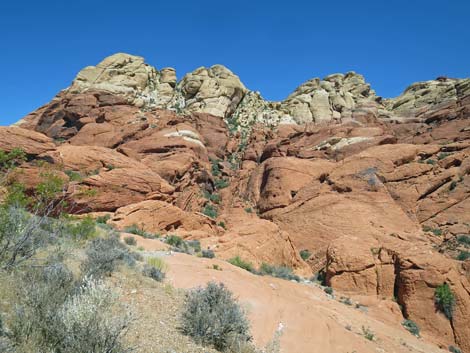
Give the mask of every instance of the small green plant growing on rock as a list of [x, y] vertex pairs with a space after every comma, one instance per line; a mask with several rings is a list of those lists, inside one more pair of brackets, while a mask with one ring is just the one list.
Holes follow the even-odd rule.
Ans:
[[109, 214], [105, 214], [107, 215], [97, 217], [96, 219], [96, 223], [101, 224], [106, 224], [107, 222], [111, 217]]
[[470, 259], [470, 252], [466, 251], [460, 251], [456, 258], [457, 260], [462, 261], [467, 261], [465, 260]]
[[304, 261], [310, 258], [311, 254], [309, 250], [305, 249], [301, 250], [299, 254], [300, 254], [301, 257]]
[[449, 352], [454, 353], [462, 353], [462, 351], [457, 347], [451, 345], [450, 347], [449, 345]]
[[246, 270], [250, 272], [254, 272], [254, 270], [253, 265], [249, 262], [242, 259], [238, 256], [235, 257], [230, 259], [229, 258], [228, 262], [235, 266], [239, 267]]
[[206, 204], [201, 212], [205, 215], [213, 219], [217, 218], [218, 214], [217, 209], [216, 207], [210, 204]]
[[371, 330], [369, 327], [366, 327], [362, 326], [362, 328], [363, 334], [366, 339], [370, 341], [374, 341], [375, 339], [375, 335]]
[[275, 266], [264, 263], [262, 263], [258, 272], [261, 275], [268, 275], [279, 278], [290, 280], [300, 281], [300, 280], [299, 276], [295, 275], [292, 270], [292, 269], [286, 266]]
[[441, 152], [443, 153], [439, 153], [437, 158], [439, 159], [437, 160], [441, 160], [449, 156], [450, 155], [452, 154], [448, 152]]
[[330, 295], [333, 295], [333, 291], [334, 292], [332, 288], [328, 286], [324, 288], [324, 292]]
[[455, 302], [455, 298], [453, 293], [450, 287], [446, 282], [435, 289], [435, 297], [434, 295], [436, 307], [450, 320], [452, 319]]
[[406, 329], [412, 334], [417, 337], [420, 337], [420, 330], [418, 326], [414, 321], [407, 319], [406, 319], [402, 322], [402, 326]]
[[461, 235], [457, 237], [457, 239], [458, 243], [463, 245], [466, 246], [470, 246], [470, 236], [466, 235]]
[[68, 176], [70, 181], [75, 181], [79, 182], [83, 180], [83, 176], [78, 172], [71, 170], [65, 170], [64, 173]]
[[225, 188], [229, 186], [229, 181], [230, 180], [221, 178], [222, 179], [219, 179], [215, 180], [214, 184], [216, 188], [220, 190], [221, 189]]
[[181, 318], [181, 328], [183, 333], [193, 338], [196, 342], [207, 345], [212, 345], [218, 350], [225, 351], [235, 342], [248, 342], [251, 338], [249, 331], [249, 324], [244, 312], [230, 291], [221, 283], [209, 282], [205, 288], [198, 288], [192, 291], [187, 294], [185, 304]]

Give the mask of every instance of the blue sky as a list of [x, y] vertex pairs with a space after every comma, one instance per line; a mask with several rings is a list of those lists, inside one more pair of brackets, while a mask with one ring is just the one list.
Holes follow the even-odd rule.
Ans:
[[432, 79], [438, 76], [470, 77], [470, 0], [443, 0], [333, 1], [209, 1], [205, 0], [191, 1], [121, 1], [79, 0], [71, 1], [1, 0], [0, 5], [0, 65], [1, 69], [0, 100], [0, 125], [8, 125], [47, 102], [61, 89], [68, 86], [78, 71], [85, 66], [95, 64], [114, 52], [127, 52], [145, 57], [148, 63], [159, 68], [169, 66], [176, 67], [178, 78], [200, 66], [208, 66], [218, 63], [223, 64], [239, 75], [248, 88], [260, 91], [266, 99], [281, 100], [303, 82], [313, 77], [323, 77], [332, 73], [353, 70], [363, 74], [380, 96], [388, 97], [396, 96], [414, 81]]

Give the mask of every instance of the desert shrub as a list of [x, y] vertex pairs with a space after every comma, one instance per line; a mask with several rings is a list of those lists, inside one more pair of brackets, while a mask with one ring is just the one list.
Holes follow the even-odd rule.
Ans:
[[190, 247], [195, 252], [201, 252], [201, 245], [199, 240], [188, 240], [184, 242], [188, 245], [186, 246]]
[[442, 230], [438, 228], [434, 228], [436, 229], [432, 229], [432, 233], [437, 236], [441, 236], [442, 234]]
[[90, 239], [96, 236], [95, 221], [90, 217], [86, 217], [77, 221], [68, 223], [67, 230], [74, 240], [85, 240]]
[[352, 302], [351, 298], [347, 297], [341, 297], [340, 300], [340, 302], [344, 304], [349, 306], [353, 305], [353, 300]]
[[250, 207], [247, 207], [243, 210], [246, 210], [244, 211], [251, 214], [253, 211], [254, 210]]
[[220, 203], [221, 199], [220, 195], [216, 193], [211, 193], [205, 190], [203, 194], [205, 198], [215, 203]]
[[155, 235], [146, 231], [142, 228], [139, 228], [139, 226], [135, 224], [131, 224], [133, 225], [124, 228], [124, 230], [125, 232], [141, 236], [145, 238], [154, 238], [155, 236]]
[[211, 165], [211, 172], [213, 176], [220, 176], [221, 174], [221, 172], [219, 164], [219, 160], [217, 159], [212, 159], [212, 158], [210, 159]]
[[28, 214], [24, 209], [16, 207], [10, 207], [0, 207], [0, 269], [10, 269], [22, 262], [32, 257], [38, 248], [48, 242], [56, 234], [45, 232], [43, 228], [48, 218]]
[[324, 288], [324, 292], [330, 295], [333, 295], [333, 288], [332, 288], [328, 286]]
[[462, 261], [466, 261], [464, 260], [470, 259], [470, 252], [466, 251], [460, 251], [457, 257], [457, 260]]
[[116, 303], [113, 293], [100, 282], [87, 278], [79, 281], [75, 281], [71, 272], [63, 264], [58, 263], [42, 268], [34, 268], [25, 273], [19, 284], [18, 303], [12, 319], [12, 330], [11, 337], [17, 347], [23, 348], [27, 351], [72, 353], [79, 352], [104, 352], [117, 353], [130, 352], [121, 344], [121, 337], [128, 325], [130, 316], [126, 315], [119, 317], [112, 314], [112, 308]]
[[4, 172], [8, 171], [12, 169], [26, 160], [26, 155], [24, 151], [22, 149], [18, 148], [14, 148], [9, 152], [5, 152], [4, 150], [0, 150], [0, 172]]
[[225, 188], [229, 186], [229, 181], [230, 180], [221, 178], [222, 179], [219, 179], [215, 180], [214, 185], [217, 188], [215, 189], [220, 189], [218, 190]]
[[457, 238], [458, 243], [459, 243], [466, 246], [470, 246], [470, 236], [466, 235], [459, 235]]
[[107, 224], [107, 221], [111, 218], [109, 214], [105, 214], [107, 215], [97, 217], [96, 219], [96, 223], [101, 224]]
[[64, 173], [69, 177], [70, 181], [77, 181], [79, 182], [83, 180], [83, 176], [78, 172], [71, 170], [65, 170]]
[[124, 242], [128, 245], [133, 246], [137, 244], [137, 242], [135, 238], [131, 236], [128, 236], [124, 238]]
[[164, 277], [165, 279], [165, 274], [162, 270], [158, 268], [147, 264], [148, 265], [144, 265], [143, 271], [142, 273], [146, 276], [151, 278], [159, 282], [163, 281]]
[[203, 250], [202, 251], [202, 257], [207, 258], [214, 258], [215, 256], [215, 254], [213, 250], [209, 249], [205, 249]]
[[299, 254], [300, 254], [301, 257], [304, 261], [308, 259], [311, 255], [310, 251], [306, 249], [302, 249], [304, 250], [301, 250]]
[[45, 347], [54, 340], [57, 334], [58, 327], [55, 327], [55, 320], [58, 312], [64, 303], [74, 290], [75, 286], [75, 281], [72, 273], [64, 264], [58, 263], [42, 267], [32, 268], [20, 275], [17, 290], [17, 295], [18, 301], [16, 311], [11, 324], [12, 337], [17, 344], [25, 343], [30, 338], [33, 340], [35, 345], [39, 347]]
[[235, 266], [239, 267], [246, 270], [250, 272], [254, 272], [254, 270], [253, 265], [249, 262], [242, 259], [238, 256], [237, 256], [228, 260], [228, 262]]
[[450, 155], [452, 154], [448, 152], [441, 152], [443, 153], [439, 153], [437, 158], [439, 159], [437, 160], [441, 160], [449, 156]]
[[362, 326], [363, 335], [367, 340], [374, 341], [375, 337], [375, 335], [370, 329], [370, 328]]
[[451, 345], [450, 347], [449, 345], [449, 351], [452, 353], [462, 353], [462, 351], [457, 347]]
[[262, 275], [267, 275], [288, 280], [293, 280], [298, 281], [300, 280], [299, 276], [295, 275], [292, 270], [291, 268], [284, 266], [275, 266], [264, 263], [262, 263], [258, 272]]
[[97, 238], [90, 242], [85, 250], [87, 258], [82, 264], [81, 269], [84, 274], [98, 278], [105, 275], [110, 275], [120, 263], [126, 263], [129, 265], [134, 265], [135, 261], [131, 254], [124, 244], [121, 243], [117, 237], [113, 236], [107, 238]]
[[432, 159], [427, 159], [426, 162], [427, 164], [434, 165], [436, 164], [436, 161]]
[[217, 208], [214, 206], [210, 204], [206, 204], [201, 212], [205, 215], [213, 219], [217, 218], [218, 214]]
[[457, 186], [457, 180], [456, 182], [455, 180], [451, 182], [449, 186], [449, 190], [451, 191], [455, 189]]
[[171, 246], [178, 248], [182, 246], [184, 242], [182, 238], [176, 235], [169, 235], [165, 238], [165, 242]]
[[36, 185], [35, 192], [36, 200], [38, 207], [46, 207], [54, 202], [57, 198], [59, 193], [63, 191], [64, 187], [64, 181], [55, 172], [51, 171], [46, 171], [39, 174], [42, 180], [42, 181]]
[[449, 320], [452, 319], [455, 302], [455, 298], [453, 293], [450, 287], [446, 282], [435, 289], [435, 302], [436, 306]]
[[420, 330], [418, 326], [414, 321], [407, 319], [403, 321], [402, 324], [404, 327], [406, 329], [412, 334], [417, 337], [420, 337]]
[[217, 349], [222, 351], [226, 350], [235, 342], [246, 342], [250, 340], [249, 327], [245, 314], [229, 290], [222, 284], [217, 284], [210, 281], [205, 288], [199, 288], [191, 291], [187, 294], [184, 308], [182, 313], [181, 326], [183, 333], [191, 337], [197, 342], [202, 344], [211, 345]]
[[226, 222], [221, 221], [217, 224], [225, 230], [227, 229], [225, 223]]

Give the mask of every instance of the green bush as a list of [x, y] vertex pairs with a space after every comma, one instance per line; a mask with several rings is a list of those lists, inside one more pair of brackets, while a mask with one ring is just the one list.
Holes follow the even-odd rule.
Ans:
[[324, 292], [330, 295], [333, 295], [333, 288], [332, 288], [328, 286], [324, 288]]
[[193, 249], [193, 252], [197, 252], [195, 253], [201, 252], [201, 245], [199, 240], [188, 240], [184, 242], [186, 243], [186, 245], [192, 249]]
[[402, 324], [404, 327], [406, 329], [412, 334], [417, 337], [420, 337], [420, 330], [418, 326], [414, 321], [407, 319], [403, 321]]
[[445, 158], [450, 155], [452, 154], [447, 152], [441, 152], [443, 153], [439, 153], [438, 156], [438, 160], [441, 160]]
[[455, 302], [455, 298], [453, 293], [450, 287], [446, 282], [435, 289], [435, 303], [437, 307], [449, 320], [452, 319]]
[[215, 255], [214, 251], [210, 249], [205, 249], [207, 250], [202, 250], [202, 257], [207, 258], [214, 258], [215, 256]]
[[180, 237], [176, 235], [169, 235], [165, 238], [165, 242], [171, 246], [179, 248], [180, 247], [183, 245], [183, 239]]
[[311, 254], [309, 250], [305, 249], [300, 251], [300, 255], [301, 257], [304, 261], [310, 258]]
[[0, 150], [0, 172], [4, 172], [10, 170], [14, 168], [25, 161], [26, 161], [26, 154], [22, 149], [18, 148], [14, 148], [9, 152], [5, 152], [4, 150]]
[[222, 283], [218, 284], [211, 282], [204, 288], [199, 288], [191, 291], [187, 295], [181, 319], [181, 327], [183, 333], [193, 338], [197, 343], [214, 346], [218, 350], [224, 351], [233, 345], [234, 342], [248, 342], [251, 338], [249, 332], [249, 324], [243, 311], [231, 293]]
[[70, 181], [77, 181], [79, 182], [83, 180], [83, 176], [78, 172], [71, 170], [65, 170], [64, 173], [69, 177]]
[[258, 272], [262, 275], [267, 275], [288, 280], [293, 280], [298, 281], [300, 280], [299, 276], [295, 275], [292, 270], [291, 268], [284, 266], [275, 266], [264, 263], [262, 263]]
[[92, 218], [88, 216], [78, 221], [68, 223], [68, 231], [72, 238], [76, 240], [84, 240], [91, 239], [97, 235], [96, 231], [95, 222]]
[[442, 230], [438, 228], [436, 228], [432, 230], [432, 233], [437, 236], [441, 236], [442, 234]]
[[221, 175], [221, 172], [219, 164], [220, 161], [217, 159], [212, 159], [212, 158], [210, 159], [211, 165], [211, 172], [213, 176], [217, 176], [216, 177]]
[[124, 238], [124, 242], [128, 245], [130, 246], [134, 246], [138, 243], [137, 242], [135, 238], [131, 236], [128, 236]]
[[458, 243], [459, 243], [466, 246], [470, 246], [470, 236], [466, 235], [459, 235], [457, 238]]
[[117, 303], [114, 294], [100, 282], [87, 278], [80, 280], [75, 280], [69, 269], [61, 263], [55, 263], [42, 267], [31, 268], [19, 278], [17, 298], [18, 302], [11, 321], [11, 334], [12, 340], [21, 351], [74, 353], [79, 352], [102, 352], [119, 353], [130, 352], [122, 344], [121, 337], [128, 325], [130, 316], [126, 314], [121, 317], [111, 314], [117, 310], [112, 310]]
[[229, 186], [229, 180], [227, 179], [217, 179], [216, 181], [215, 179], [214, 186], [219, 190], [225, 188]]
[[470, 252], [466, 251], [460, 251], [457, 257], [457, 260], [462, 261], [467, 261], [465, 260], [470, 259]]
[[451, 345], [450, 347], [449, 345], [449, 351], [452, 353], [462, 353], [462, 351], [457, 347]]
[[201, 212], [205, 215], [213, 219], [217, 218], [218, 214], [217, 209], [216, 207], [210, 204], [206, 204]]
[[40, 246], [48, 242], [48, 238], [54, 237], [55, 233], [48, 234], [42, 229], [47, 219], [44, 217], [32, 216], [22, 209], [17, 207], [0, 207], [0, 269], [11, 269], [32, 257]]
[[107, 221], [111, 218], [109, 214], [105, 214], [107, 215], [97, 217], [96, 219], [96, 223], [101, 224], [107, 224]]
[[165, 277], [165, 273], [160, 269], [154, 266], [153, 266], [146, 264], [145, 266], [144, 264], [143, 273], [144, 275], [153, 279], [156, 281], [161, 282]]
[[142, 228], [139, 228], [138, 225], [134, 224], [131, 224], [133, 225], [124, 228], [124, 232], [125, 232], [141, 236], [145, 238], [155, 238], [155, 235], [146, 231]]
[[82, 264], [81, 268], [83, 273], [88, 276], [93, 276], [94, 278], [98, 278], [102, 276], [109, 275], [114, 272], [117, 266], [122, 263], [126, 263], [129, 265], [135, 265], [135, 259], [123, 243], [121, 243], [117, 237], [112, 236], [108, 238], [97, 238], [89, 243], [85, 251], [87, 258]]
[[250, 272], [254, 272], [254, 270], [253, 265], [249, 262], [243, 260], [238, 256], [235, 257], [230, 259], [229, 258], [228, 262], [235, 266], [239, 267], [246, 270]]
[[375, 335], [370, 329], [370, 328], [362, 326], [363, 335], [367, 340], [374, 341], [375, 337]]

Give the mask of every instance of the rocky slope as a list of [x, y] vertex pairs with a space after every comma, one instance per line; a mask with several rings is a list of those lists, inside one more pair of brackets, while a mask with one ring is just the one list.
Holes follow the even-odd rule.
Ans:
[[[177, 81], [175, 70], [168, 68], [158, 70], [146, 64], [142, 58], [124, 54], [116, 54], [80, 72], [70, 87], [62, 91], [49, 103], [25, 117], [14, 126], [0, 128], [0, 149], [8, 150], [21, 146], [30, 158], [11, 177], [23, 182], [31, 191], [45, 173], [55, 173], [65, 181], [70, 213], [110, 214], [109, 223], [120, 229], [135, 224], [153, 233], [176, 234], [189, 239], [199, 239], [223, 260], [239, 255], [257, 266], [263, 262], [289, 266], [305, 277], [321, 272], [325, 274], [326, 284], [351, 295], [363, 295], [399, 303], [404, 317], [415, 321], [429, 340], [442, 347], [458, 346], [466, 353], [470, 352], [470, 268], [467, 244], [463, 240], [470, 234], [470, 79], [439, 79], [412, 84], [400, 97], [385, 100], [375, 94], [363, 77], [355, 73], [339, 74], [307, 81], [282, 102], [267, 102], [258, 93], [248, 90], [236, 75], [221, 65], [198, 69]], [[455, 296], [455, 307], [451, 320], [438, 311], [434, 302], [434, 289], [444, 283], [449, 284]], [[300, 250], [308, 250], [309, 257], [301, 258]]]

